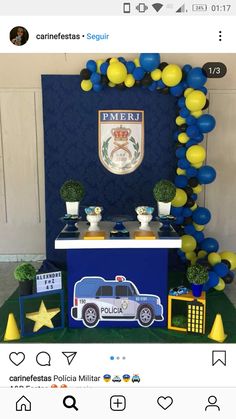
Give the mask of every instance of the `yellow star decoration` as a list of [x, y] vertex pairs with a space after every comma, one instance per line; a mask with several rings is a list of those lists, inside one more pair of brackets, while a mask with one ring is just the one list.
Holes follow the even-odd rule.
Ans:
[[54, 326], [51, 320], [54, 317], [61, 311], [60, 308], [47, 309], [45, 305], [43, 300], [42, 299], [40, 306], [40, 307], [38, 312], [26, 313], [26, 318], [31, 320], [35, 322], [34, 329], [33, 327], [33, 332], [37, 332], [43, 327], [54, 328]]

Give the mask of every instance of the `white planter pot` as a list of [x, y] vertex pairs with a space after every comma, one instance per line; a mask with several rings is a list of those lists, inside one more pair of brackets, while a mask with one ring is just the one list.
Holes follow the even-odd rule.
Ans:
[[101, 214], [97, 214], [99, 215], [87, 215], [87, 220], [90, 224], [89, 228], [87, 229], [90, 231], [99, 231], [100, 229], [98, 225], [98, 224], [101, 220], [102, 218]]
[[66, 202], [66, 208], [67, 214], [72, 215], [78, 215], [79, 211], [79, 202]]
[[152, 219], [152, 215], [150, 214], [139, 214], [137, 217], [137, 218], [140, 222], [141, 224], [139, 228], [141, 230], [149, 231], [151, 230], [149, 224], [149, 223]]
[[165, 216], [170, 215], [171, 207], [171, 202], [166, 203], [159, 201], [157, 203], [158, 210], [158, 214], [161, 218], [161, 216]]

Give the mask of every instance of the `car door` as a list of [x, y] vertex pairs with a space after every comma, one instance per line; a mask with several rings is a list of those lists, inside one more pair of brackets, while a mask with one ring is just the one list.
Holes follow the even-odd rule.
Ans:
[[96, 304], [98, 307], [100, 311], [101, 317], [105, 317], [105, 318], [114, 316], [114, 309], [113, 311], [114, 306], [114, 302], [113, 287], [109, 285], [104, 285], [99, 287], [96, 293]]
[[124, 317], [122, 318], [134, 316], [136, 315], [135, 310], [135, 304], [133, 298], [133, 293], [131, 289], [128, 284], [117, 284], [115, 288], [115, 303], [116, 307], [120, 309], [119, 317]]

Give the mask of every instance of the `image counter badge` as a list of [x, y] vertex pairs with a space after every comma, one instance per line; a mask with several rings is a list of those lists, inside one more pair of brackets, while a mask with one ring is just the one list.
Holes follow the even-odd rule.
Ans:
[[144, 111], [124, 110], [99, 110], [98, 126], [98, 147], [100, 160], [107, 170], [115, 174], [124, 175], [134, 171], [141, 165], [144, 155]]

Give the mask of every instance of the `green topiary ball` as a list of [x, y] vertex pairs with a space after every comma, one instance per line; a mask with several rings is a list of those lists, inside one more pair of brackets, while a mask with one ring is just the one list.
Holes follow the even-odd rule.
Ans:
[[153, 194], [156, 201], [167, 203], [171, 202], [174, 198], [176, 193], [176, 188], [174, 184], [171, 181], [167, 180], [160, 180], [160, 181], [156, 183], [153, 189]]
[[80, 202], [84, 195], [84, 188], [82, 184], [79, 181], [73, 180], [72, 179], [65, 182], [64, 183], [61, 187], [60, 190], [60, 195], [62, 199], [66, 202]]
[[21, 281], [33, 280], [35, 278], [36, 274], [36, 270], [33, 265], [32, 265], [28, 263], [20, 263], [16, 268], [14, 272], [14, 276], [16, 280]]
[[199, 264], [194, 264], [196, 265], [189, 266], [187, 270], [187, 278], [189, 282], [193, 284], [200, 285], [205, 284], [208, 280], [209, 275], [207, 269], [203, 266]]

